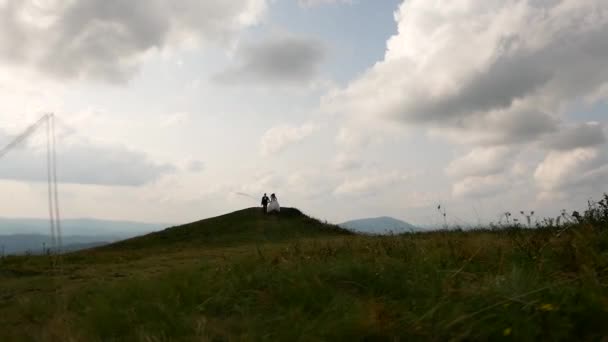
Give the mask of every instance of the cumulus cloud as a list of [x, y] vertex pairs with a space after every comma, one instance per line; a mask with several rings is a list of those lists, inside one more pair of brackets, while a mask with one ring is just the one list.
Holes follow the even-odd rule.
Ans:
[[608, 153], [606, 147], [606, 139], [603, 126], [595, 122], [567, 126], [544, 140], [541, 146], [549, 150], [548, 154], [535, 170], [534, 178], [539, 189], [541, 198], [549, 199], [561, 197], [568, 193], [585, 191], [589, 192], [597, 191], [608, 182]]
[[608, 153], [604, 147], [582, 147], [576, 149], [561, 151], [554, 151], [550, 152], [543, 162], [535, 170], [534, 177], [543, 197], [552, 197], [566, 191], [574, 191], [578, 188], [588, 190], [591, 188], [596, 191], [603, 191], [602, 187], [608, 184]]
[[197, 160], [189, 160], [186, 165], [185, 169], [189, 172], [196, 173], [202, 172], [205, 168], [205, 164], [203, 161]]
[[448, 175], [461, 178], [473, 176], [490, 176], [504, 171], [508, 165], [512, 164], [515, 152], [512, 148], [503, 146], [497, 147], [482, 147], [473, 149], [470, 153], [463, 157], [452, 162], [446, 169]]
[[167, 115], [162, 122], [161, 125], [167, 127], [174, 127], [182, 125], [187, 123], [191, 120], [191, 116], [193, 116], [189, 113], [183, 112], [175, 112], [177, 113], [172, 113]]
[[287, 147], [304, 139], [318, 130], [318, 126], [308, 123], [300, 126], [288, 125], [281, 125], [270, 128], [262, 137], [260, 143], [260, 152], [263, 156], [267, 156], [281, 152]]
[[481, 176], [468, 177], [454, 184], [453, 189], [453, 195], [458, 198], [471, 198], [490, 197], [508, 189], [509, 183], [508, 178], [502, 174], [497, 175]]
[[[516, 156], [513, 151], [496, 151], [492, 152], [486, 151], [487, 152], [473, 153], [462, 159], [457, 161], [457, 164], [469, 158], [473, 164], [472, 169], [464, 168], [467, 172], [458, 174], [458, 176], [452, 187], [452, 195], [456, 198], [488, 198], [507, 193], [518, 188], [525, 188], [526, 192], [533, 188], [533, 184], [530, 175], [530, 164], [515, 159]], [[484, 156], [488, 158], [488, 160], [492, 166], [484, 167], [477, 163], [482, 160]], [[492, 165], [492, 160], [497, 155], [501, 155], [507, 159], [498, 158]]]
[[[58, 171], [58, 180], [63, 183], [102, 185], [115, 186], [140, 186], [154, 181], [165, 175], [175, 171], [175, 166], [168, 164], [158, 163], [151, 160], [143, 153], [118, 145], [98, 144], [82, 139], [72, 139], [67, 143], [58, 145], [57, 155]], [[33, 145], [27, 145], [12, 151], [1, 160], [0, 167], [0, 179], [8, 179], [24, 181], [46, 182], [46, 147]], [[7, 142], [11, 140], [6, 134], [0, 132], [0, 141]]]
[[336, 157], [333, 163], [333, 167], [335, 170], [340, 172], [345, 171], [350, 171], [358, 169], [363, 166], [363, 162], [358, 158], [350, 154], [340, 153]]
[[457, 143], [486, 146], [509, 145], [520, 145], [527, 144], [545, 137], [558, 131], [559, 129], [559, 120], [555, 117], [549, 114], [521, 109], [513, 110], [501, 110], [493, 111], [482, 117], [475, 117], [463, 118], [459, 123], [452, 125], [436, 125], [429, 128], [429, 135], [436, 137], [440, 137]]
[[239, 30], [257, 22], [267, 6], [265, 0], [226, 0], [220, 1], [172, 0], [79, 0], [71, 1], [47, 0], [0, 1], [0, 16], [2, 23], [0, 34], [0, 58], [5, 62], [28, 66], [59, 78], [84, 78], [99, 79], [112, 82], [123, 82], [131, 77], [138, 68], [148, 52], [201, 41], [225, 42]]
[[[605, 172], [601, 147], [606, 141], [602, 126], [591, 124], [573, 124], [565, 121], [567, 111], [577, 111], [582, 98], [586, 105], [593, 105], [606, 100], [608, 85], [608, 42], [608, 2], [601, 0], [548, 0], [538, 1], [468, 0], [440, 1], [410, 0], [403, 1], [395, 16], [399, 32], [388, 40], [384, 58], [345, 87], [330, 92], [323, 100], [324, 109], [345, 117], [346, 122], [368, 123], [391, 122], [407, 127], [423, 128], [432, 136], [469, 146], [471, 152], [449, 164], [446, 171], [454, 180], [453, 194], [457, 196], [489, 195], [507, 188], [514, 178], [523, 178], [529, 174], [515, 176], [510, 164], [520, 152], [541, 146], [540, 153], [549, 153], [537, 168], [533, 179], [544, 192], [572, 188], [571, 184], [597, 185]], [[345, 140], [358, 141], [351, 133]]]
[[237, 64], [214, 76], [218, 82], [229, 84], [245, 82], [250, 82], [290, 84], [306, 84], [316, 77], [320, 67], [325, 58], [326, 53], [324, 45], [317, 40], [304, 37], [289, 35], [274, 36], [253, 44], [245, 44], [236, 50]]
[[608, 79], [605, 57], [608, 53], [605, 37], [608, 32], [608, 3], [601, 0], [580, 1], [576, 0], [518, 1], [455, 0], [449, 3], [420, 0], [411, 0], [403, 3], [397, 13], [398, 33], [388, 41], [385, 58], [345, 88], [332, 94], [324, 100], [330, 110], [376, 119], [381, 118], [398, 121], [410, 125], [415, 124], [448, 129], [461, 135], [484, 134], [485, 122], [492, 124], [492, 136], [506, 141], [533, 140], [555, 129], [554, 115], [565, 105], [602, 87]]
[[565, 151], [580, 148], [591, 147], [603, 144], [607, 141], [602, 126], [598, 123], [584, 123], [582, 124], [572, 125], [571, 127], [567, 127], [548, 137], [543, 143], [543, 144], [547, 149]]
[[348, 196], [367, 196], [384, 191], [389, 187], [405, 182], [411, 179], [411, 174], [397, 171], [392, 172], [372, 174], [357, 178], [352, 178], [346, 180], [335, 188], [334, 194]]

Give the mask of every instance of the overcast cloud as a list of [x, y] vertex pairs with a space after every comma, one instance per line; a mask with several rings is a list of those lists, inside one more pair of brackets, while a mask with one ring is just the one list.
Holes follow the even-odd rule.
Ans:
[[[116, 186], [141, 186], [155, 181], [164, 175], [172, 173], [177, 169], [173, 165], [154, 162], [146, 154], [119, 145], [97, 144], [77, 137], [57, 147], [58, 180], [63, 183]], [[40, 146], [24, 144], [10, 152], [5, 156], [0, 164], [0, 179], [7, 179], [24, 181], [47, 182], [46, 167], [46, 145]], [[0, 140], [4, 144], [12, 139], [4, 133], [0, 132]]]
[[[314, 0], [284, 1], [251, 0], [0, 0], [0, 131], [16, 134], [47, 111], [74, 127], [72, 134], [59, 134], [59, 176], [65, 190], [61, 195], [68, 216], [95, 216], [165, 222], [198, 219], [258, 204], [260, 192], [277, 192], [281, 202], [338, 222], [355, 217], [392, 215], [415, 223], [444, 222], [435, 209], [438, 202], [450, 208], [450, 217], [467, 216], [474, 201], [484, 205], [481, 215], [490, 219], [495, 213], [524, 208], [555, 214], [552, 210], [571, 208], [608, 189], [608, 118], [606, 111], [608, 95], [608, 3], [604, 0], [402, 0], [370, 1]], [[7, 213], [24, 215], [44, 207], [45, 151], [35, 139], [0, 162], [0, 178], [6, 188]]]
[[34, 0], [0, 2], [0, 15], [2, 26], [0, 33], [0, 59], [18, 65], [25, 65], [59, 78], [83, 78], [98, 79], [111, 82], [125, 82], [139, 69], [147, 53], [153, 50], [161, 50], [194, 43], [211, 42], [226, 44], [232, 39], [235, 32], [257, 22], [266, 9], [265, 0], [233, 0], [211, 1], [183, 0], [118, 0], [38, 1]]
[[[608, 25], [608, 3], [602, 0], [492, 1], [481, 0], [475, 1], [455, 0], [448, 3], [419, 0], [404, 1], [396, 15], [398, 31], [387, 43], [386, 57], [346, 87], [329, 95], [324, 102], [326, 109], [358, 121], [388, 120], [408, 126], [424, 127], [433, 136], [472, 146], [470, 154], [454, 161], [447, 167], [447, 173], [456, 179], [454, 193], [461, 194], [474, 183], [477, 193], [495, 192], [506, 175], [508, 162], [517, 162], [511, 148], [499, 146], [517, 145], [520, 152], [528, 149], [538, 140], [543, 146], [564, 152], [551, 152], [537, 170], [535, 178], [539, 187], [545, 190], [556, 189], [571, 181], [564, 180], [562, 175], [574, 172], [568, 164], [559, 163], [570, 158], [590, 161], [576, 166], [579, 174], [597, 174], [604, 160], [589, 150], [570, 150], [603, 144], [605, 140], [601, 125], [579, 125], [573, 128], [563, 120], [564, 109], [577, 102], [580, 97], [599, 92], [608, 81], [608, 70], [606, 66]], [[579, 182], [594, 182], [602, 177], [589, 177]]]

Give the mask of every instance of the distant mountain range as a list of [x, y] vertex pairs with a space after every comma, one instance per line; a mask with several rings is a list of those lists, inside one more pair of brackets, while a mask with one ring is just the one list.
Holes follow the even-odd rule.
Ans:
[[[66, 235], [85, 236], [134, 236], [165, 228], [171, 226], [171, 224], [153, 224], [125, 221], [121, 221], [94, 219], [65, 219], [61, 221], [62, 234]], [[50, 231], [48, 219], [26, 219], [0, 218], [0, 235], [21, 234], [49, 234]]]
[[[142, 235], [171, 226], [170, 224], [153, 224], [123, 221], [116, 221], [93, 219], [67, 219], [61, 221], [63, 250], [69, 251], [89, 248], [126, 239], [136, 236]], [[50, 248], [52, 244], [50, 234], [49, 221], [42, 219], [14, 219], [0, 218], [0, 253], [9, 254], [18, 254], [28, 252], [35, 254], [43, 253], [43, 248]]]
[[341, 227], [357, 232], [371, 234], [396, 234], [410, 232], [425, 231], [422, 229], [404, 221], [389, 217], [379, 217], [377, 218], [368, 218], [349, 221], [338, 225]]

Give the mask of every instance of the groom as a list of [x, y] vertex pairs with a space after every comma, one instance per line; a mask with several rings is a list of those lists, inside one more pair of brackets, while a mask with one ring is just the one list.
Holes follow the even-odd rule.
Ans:
[[264, 213], [267, 213], [267, 207], [269, 200], [266, 193], [264, 193], [264, 196], [262, 198], [261, 203], [263, 207]]

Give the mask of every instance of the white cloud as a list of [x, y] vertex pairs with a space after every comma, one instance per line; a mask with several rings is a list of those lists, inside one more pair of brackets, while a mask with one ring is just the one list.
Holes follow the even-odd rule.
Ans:
[[270, 128], [262, 137], [260, 143], [260, 152], [263, 156], [267, 156], [281, 152], [288, 146], [301, 141], [315, 132], [320, 128], [312, 123], [307, 123], [300, 126], [288, 125], [281, 125]]
[[186, 161], [185, 161], [183, 169], [188, 172], [195, 173], [199, 173], [203, 171], [204, 171], [206, 165], [203, 161], [195, 159], [190, 159]]
[[[322, 100], [323, 110], [340, 115], [345, 127], [354, 126], [366, 131], [368, 125], [377, 127], [379, 122], [391, 122], [405, 127], [423, 129], [433, 137], [468, 145], [471, 149], [469, 154], [455, 160], [445, 170], [454, 179], [453, 194], [458, 197], [487, 196], [511, 190], [512, 181], [523, 179], [530, 183], [529, 159], [524, 162], [515, 158], [525, 150], [549, 154], [536, 171], [534, 178], [542, 191], [569, 188], [566, 184], [598, 184], [604, 173], [602, 158], [596, 154], [605, 142], [603, 127], [591, 124], [574, 124], [565, 121], [566, 113], [579, 110], [583, 98], [586, 105], [593, 105], [606, 100], [608, 79], [608, 45], [605, 38], [608, 34], [608, 2], [601, 0], [521, 0], [465, 0], [441, 1], [404, 0], [395, 15], [399, 32], [388, 40], [384, 58], [342, 89], [333, 90]], [[343, 131], [339, 140], [347, 145], [362, 145], [369, 136]], [[514, 170], [513, 164], [521, 166]]]
[[292, 199], [299, 198], [306, 200], [314, 200], [319, 199], [331, 194], [335, 186], [336, 179], [333, 175], [320, 168], [316, 168], [312, 169], [304, 169], [295, 172], [287, 176], [284, 192], [289, 195]]
[[0, 16], [2, 23], [0, 34], [0, 59], [8, 63], [27, 66], [59, 78], [82, 78], [99, 79], [112, 82], [124, 82], [134, 74], [150, 51], [176, 47], [203, 41], [210, 42], [226, 43], [242, 28], [255, 24], [266, 9], [266, 0], [234, 0], [212, 1], [184, 0], [175, 1], [165, 0], [110, 0], [48, 1], [26, 0], [0, 2]]
[[[451, 171], [462, 171], [452, 175], [455, 179], [452, 189], [452, 196], [455, 198], [466, 199], [472, 199], [500, 197], [507, 195], [511, 192], [515, 192], [522, 189], [524, 193], [529, 193], [534, 188], [534, 184], [530, 174], [530, 164], [517, 159], [519, 151], [505, 150], [500, 149], [477, 152], [474, 151], [463, 159], [456, 161], [459, 166]], [[469, 168], [465, 166], [465, 160], [470, 160], [471, 164]], [[483, 165], [484, 158], [488, 161], [488, 165]], [[458, 170], [461, 166], [462, 170]]]
[[359, 117], [367, 117], [369, 121], [380, 119], [447, 129], [465, 139], [473, 133], [486, 136], [487, 123], [491, 124], [489, 137], [479, 140], [491, 143], [528, 141], [534, 140], [555, 129], [555, 115], [567, 104], [600, 88], [608, 78], [605, 57], [608, 53], [605, 37], [608, 32], [608, 3], [602, 0], [581, 1], [577, 0], [517, 1], [456, 0], [448, 3], [422, 0], [410, 0], [403, 3], [397, 13], [398, 33], [388, 41], [385, 58], [344, 89], [325, 98], [325, 105], [332, 110]]
[[453, 197], [460, 198], [466, 197], [470, 198], [489, 197], [497, 194], [508, 189], [509, 185], [509, 180], [504, 174], [497, 175], [467, 177], [453, 185]]
[[597, 146], [605, 143], [606, 139], [603, 127], [598, 123], [593, 122], [589, 123], [584, 123], [565, 127], [558, 132], [548, 137], [542, 144], [547, 148], [553, 150], [560, 150], [562, 151], [580, 148]]
[[334, 165], [333, 166], [335, 170], [339, 172], [356, 170], [363, 166], [363, 162], [356, 157], [355, 156], [343, 153], [339, 153], [336, 157], [334, 161]]
[[166, 127], [173, 127], [177, 126], [182, 125], [190, 121], [191, 117], [191, 113], [181, 112], [175, 112], [177, 113], [172, 113], [166, 116], [161, 124]]
[[[85, 139], [73, 137], [69, 140], [65, 140], [57, 147], [58, 179], [62, 183], [85, 184], [117, 186], [140, 186], [157, 180], [164, 175], [175, 172], [175, 166], [170, 164], [154, 162], [145, 154], [120, 145], [114, 145], [94, 143]], [[42, 182], [46, 182], [46, 146], [30, 144], [13, 150], [3, 158], [0, 167], [0, 179]], [[2, 133], [2, 141], [7, 142], [12, 139]]]
[[347, 179], [342, 184], [338, 185], [334, 191], [334, 194], [338, 195], [355, 196], [367, 196], [381, 193], [389, 187], [403, 183], [411, 179], [411, 174], [397, 171], [392, 172], [371, 174], [363, 177]]
[[551, 197], [550, 194], [558, 194], [565, 191], [575, 191], [579, 188], [587, 191], [592, 190], [598, 192], [604, 191], [605, 184], [608, 184], [608, 153], [604, 145], [600, 147], [586, 147], [563, 151], [554, 151], [550, 152], [543, 162], [536, 169], [534, 175], [537, 185], [542, 192], [541, 195], [545, 197]]
[[470, 153], [465, 156], [450, 163], [446, 170], [447, 174], [453, 177], [488, 176], [503, 172], [507, 166], [513, 163], [513, 157], [515, 156], [515, 152], [512, 148], [504, 146], [497, 147], [481, 147], [473, 149]]

